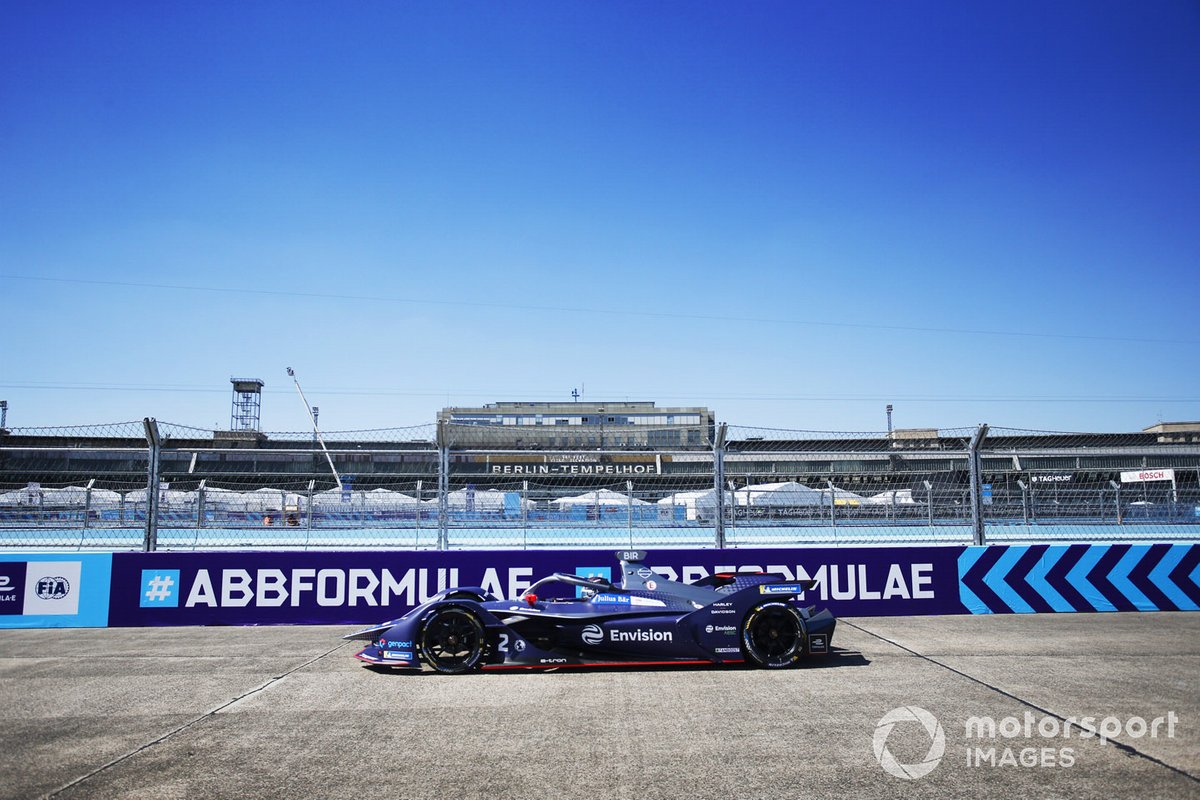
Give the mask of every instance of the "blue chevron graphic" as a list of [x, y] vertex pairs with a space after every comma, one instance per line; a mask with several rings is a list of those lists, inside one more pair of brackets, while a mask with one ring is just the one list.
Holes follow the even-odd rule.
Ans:
[[1060, 560], [1067, 550], [1067, 546], [1051, 546], [1031, 568], [1026, 577], [1027, 584], [1044, 599], [1055, 612], [1072, 612], [1077, 610], [1061, 596], [1046, 580], [1046, 575], [1053, 566]]
[[1150, 549], [1149, 545], [1131, 546], [1127, 552], [1113, 568], [1108, 575], [1109, 582], [1121, 593], [1132, 602], [1138, 611], [1155, 611], [1159, 609], [1141, 591], [1134, 586], [1129, 577], [1130, 571], [1146, 556]]
[[1159, 564], [1170, 548], [1169, 544], [1160, 543], [1147, 546], [1149, 550], [1141, 560], [1129, 573], [1130, 581], [1160, 610], [1178, 610], [1177, 606], [1164, 594], [1160, 587], [1156, 586], [1150, 575], [1151, 570]]
[[1026, 603], [1014, 589], [1006, 582], [1005, 578], [1017, 562], [1028, 550], [1028, 546], [1008, 546], [1006, 550], [984, 577], [985, 584], [995, 592], [998, 597], [1016, 613], [1034, 613], [1034, 609]]
[[1049, 545], [1033, 545], [1025, 548], [1024, 553], [1006, 577], [1006, 581], [1032, 609], [1034, 613], [1048, 613], [1054, 610], [1045, 599], [1032, 588], [1029, 581], [1029, 573], [1043, 557]]
[[1100, 590], [1088, 581], [1088, 574], [1108, 551], [1106, 546], [1092, 544], [1076, 564], [1067, 574], [1067, 579], [1080, 593], [1083, 598], [1097, 611], [1117, 611], [1116, 607], [1104, 596]]
[[1177, 566], [1172, 569], [1168, 579], [1177, 587], [1195, 604], [1200, 605], [1200, 584], [1197, 580], [1197, 569], [1200, 565], [1200, 546], [1193, 545], [1184, 555]]
[[1170, 574], [1189, 551], [1192, 545], [1178, 544], [1170, 547], [1156, 566], [1150, 571], [1149, 576], [1157, 588], [1180, 610], [1189, 610], [1196, 611], [1200, 609], [1170, 578]]
[[989, 614], [994, 612], [968, 587], [964, 579], [971, 568], [988, 549], [987, 547], [965, 547], [958, 559], [958, 566], [960, 601], [971, 614]]
[[1088, 551], [1089, 546], [1085, 544], [1073, 544], [1067, 546], [1066, 552], [1062, 554], [1059, 560], [1047, 573], [1047, 581], [1072, 607], [1076, 611], [1090, 611], [1094, 610], [1079, 592], [1077, 587], [1068, 579], [1068, 574]]
[[958, 557], [959, 595], [965, 610], [973, 614], [1058, 612], [1187, 610], [1200, 611], [1200, 544], [1162, 544], [997, 545], [981, 547], [964, 547]]

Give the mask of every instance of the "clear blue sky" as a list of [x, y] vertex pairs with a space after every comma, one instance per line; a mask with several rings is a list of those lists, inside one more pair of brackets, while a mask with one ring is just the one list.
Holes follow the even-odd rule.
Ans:
[[263, 428], [300, 431], [309, 424], [284, 368], [294, 367], [326, 430], [428, 424], [440, 407], [506, 400], [566, 400], [576, 386], [591, 400], [646, 399], [665, 405], [708, 405], [730, 424], [827, 430], [882, 430], [889, 400], [899, 427], [991, 425], [1059, 430], [1133, 431], [1160, 420], [1200, 420], [1200, 6], [1188, 1], [952, 2], [10, 3], [0, 22], [0, 388], [12, 426], [69, 425], [153, 417], [196, 426], [229, 425], [230, 376], [264, 378]]

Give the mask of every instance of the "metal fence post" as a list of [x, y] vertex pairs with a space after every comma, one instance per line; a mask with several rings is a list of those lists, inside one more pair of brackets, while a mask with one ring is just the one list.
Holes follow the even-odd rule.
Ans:
[[970, 502], [973, 531], [973, 540], [975, 545], [980, 546], [985, 544], [985, 533], [982, 503], [982, 477], [980, 448], [988, 432], [988, 424], [980, 424], [968, 445], [968, 455], [970, 478]]
[[93, 478], [87, 482], [85, 489], [85, 496], [83, 513], [83, 517], [80, 530], [79, 547], [83, 547], [86, 539], [90, 512], [91, 514], [92, 495], [95, 479]]
[[417, 503], [415, 509], [414, 550], [419, 547], [422, 514], [423, 488], [423, 480], [416, 480], [416, 497]]
[[311, 532], [313, 524], [313, 510], [315, 487], [315, 479], [310, 479], [308, 483], [308, 487], [306, 503], [306, 531]]
[[[737, 501], [736, 493], [737, 491], [735, 481], [731, 479], [727, 479], [727, 487], [730, 493], [729, 522], [729, 528], [736, 536], [736, 527]], [[749, 492], [747, 492], [747, 506], [749, 503]]]
[[313, 521], [313, 508], [316, 478], [309, 480], [307, 490], [306, 503], [305, 512], [306, 510], [305, 539], [304, 548], [306, 549], [310, 546]]
[[92, 491], [96, 480], [93, 478], [87, 482], [85, 489], [85, 499], [82, 523], [82, 529], [87, 530], [89, 523], [89, 516], [91, 511], [92, 497]]
[[724, 487], [725, 483], [724, 477], [725, 473], [724, 462], [727, 426], [724, 422], [718, 426], [713, 446], [713, 462], [715, 502], [714, 531], [714, 543], [716, 548], [721, 549], [726, 548]]
[[206, 479], [202, 479], [198, 486], [198, 493], [196, 511], [197, 519], [193, 541], [193, 550], [198, 549], [199, 538], [205, 511]]
[[154, 552], [157, 548], [159, 493], [159, 476], [161, 449], [161, 439], [157, 421], [148, 417], [143, 420], [148, 447], [147, 492], [147, 512], [143, 548], [144, 552]]
[[439, 420], [437, 430], [437, 443], [439, 451], [438, 488], [438, 536], [437, 549], [442, 550], [448, 549], [448, 531], [447, 527], [448, 505], [449, 466], [450, 462], [445, 420]]
[[633, 547], [633, 483], [630, 479], [626, 481], [627, 497], [627, 522], [629, 542], [629, 546], [632, 551]]
[[827, 486], [830, 492], [830, 499], [831, 507], [830, 517], [831, 527], [836, 527], [836, 488], [831, 480], [827, 480]]
[[1021, 495], [1023, 518], [1023, 524], [1028, 525], [1029, 523], [1028, 490], [1027, 484], [1023, 480], [1018, 480], [1017, 482], [1021, 490]]
[[528, 502], [527, 502], [529, 487], [529, 483], [527, 479], [522, 482], [522, 490], [520, 496], [520, 502], [522, 525], [522, 549], [528, 548]]

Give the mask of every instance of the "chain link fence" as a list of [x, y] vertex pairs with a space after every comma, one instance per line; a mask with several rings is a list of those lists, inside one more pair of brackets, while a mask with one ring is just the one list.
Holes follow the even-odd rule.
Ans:
[[0, 547], [133, 549], [238, 547], [399, 548], [702, 546], [1069, 541], [1195, 540], [1200, 532], [1200, 433], [1078, 434], [981, 427], [857, 433], [841, 433], [719, 425], [697, 439], [665, 427], [624, 437], [612, 432], [576, 446], [518, 443], [488, 428], [447, 423], [323, 434], [326, 451], [312, 434], [213, 431], [147, 420], [107, 425], [0, 432]]

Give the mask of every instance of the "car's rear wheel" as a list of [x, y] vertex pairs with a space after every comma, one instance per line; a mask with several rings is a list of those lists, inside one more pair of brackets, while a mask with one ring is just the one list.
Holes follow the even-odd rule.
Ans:
[[794, 665], [802, 659], [805, 651], [805, 628], [799, 612], [790, 605], [780, 602], [771, 602], [758, 605], [747, 614], [742, 626], [742, 646], [748, 660], [763, 668], [786, 668]]
[[420, 638], [421, 650], [426, 662], [436, 671], [449, 674], [456, 674], [470, 671], [478, 667], [483, 657], [485, 646], [484, 626], [477, 615], [469, 609], [457, 606], [448, 606], [435, 609], [425, 620]]

